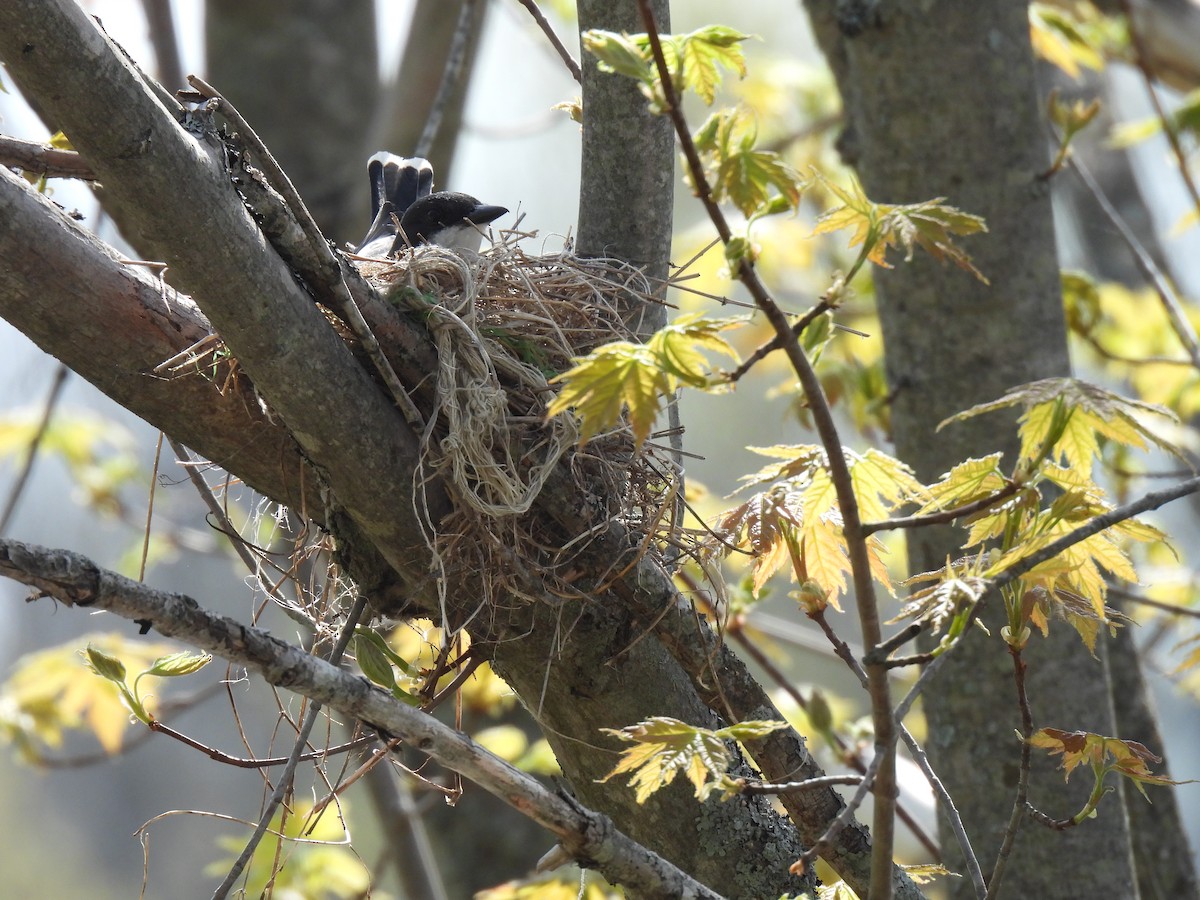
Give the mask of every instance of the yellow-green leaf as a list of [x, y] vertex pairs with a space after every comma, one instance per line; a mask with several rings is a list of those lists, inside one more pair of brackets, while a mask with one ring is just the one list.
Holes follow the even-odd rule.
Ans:
[[162, 677], [168, 677], [181, 676], [195, 673], [210, 663], [213, 658], [211, 654], [202, 652], [182, 651], [157, 658], [150, 668], [146, 670], [146, 674]]
[[672, 783], [676, 775], [683, 772], [692, 784], [698, 799], [702, 801], [718, 786], [730, 762], [731, 754], [723, 739], [711, 730], [693, 726], [669, 717], [655, 717], [619, 730], [605, 728], [601, 730], [633, 745], [621, 753], [620, 760], [611, 772], [600, 781], [605, 782], [620, 774], [631, 773], [630, 785], [635, 788], [636, 803], [641, 804], [658, 790]]

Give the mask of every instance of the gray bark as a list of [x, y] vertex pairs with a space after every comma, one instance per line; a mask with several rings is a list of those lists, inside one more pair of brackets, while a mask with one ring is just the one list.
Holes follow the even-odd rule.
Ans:
[[[897, 452], [924, 480], [933, 480], [958, 460], [1013, 446], [1011, 425], [991, 417], [933, 433], [940, 420], [1018, 384], [1069, 372], [1048, 188], [1037, 176], [1049, 165], [1038, 113], [1025, 4], [1004, 2], [849, 4], [813, 1], [808, 4], [819, 40], [834, 68], [845, 104], [847, 124], [841, 147], [873, 200], [900, 203], [946, 196], [949, 203], [986, 218], [990, 233], [965, 244], [991, 287], [923, 256], [875, 275], [893, 399], [892, 419]], [[1018, 752], [1012, 730], [1019, 725], [1010, 660], [1001, 640], [974, 632], [925, 696], [930, 758], [955, 800], [986, 875], [1012, 808]], [[1018, 839], [1001, 897], [1136, 896], [1128, 827], [1121, 803], [1104, 804], [1098, 819], [1063, 834], [1026, 825]], [[1049, 641], [1036, 637], [1028, 647], [1029, 689], [1035, 724], [1115, 733], [1104, 663], [1092, 659], [1070, 629], [1056, 622]], [[1030, 800], [1057, 816], [1075, 812], [1089, 787], [1078, 775], [1066, 789], [1051, 764], [1039, 761], [1032, 777]], [[907, 536], [911, 571], [938, 569], [960, 546], [961, 534], [943, 527]], [[942, 839], [952, 870], [962, 862], [947, 832]], [[974, 895], [965, 879], [949, 886], [954, 898]], [[984, 615], [995, 635], [1001, 622], [995, 609]]]
[[[656, 286], [667, 278], [671, 242], [674, 182], [674, 136], [669, 118], [649, 114], [647, 102], [632, 79], [600, 72], [595, 57], [582, 53], [583, 116], [580, 195], [577, 249], [581, 256], [616, 257], [643, 268]], [[646, 31], [633, 0], [580, 0], [578, 6], [579, 28], [634, 33]], [[628, 316], [638, 334], [647, 335], [665, 325], [665, 307], [645, 305], [633, 298]], [[668, 0], [656, 0], [651, 5], [660, 33], [671, 31]]]

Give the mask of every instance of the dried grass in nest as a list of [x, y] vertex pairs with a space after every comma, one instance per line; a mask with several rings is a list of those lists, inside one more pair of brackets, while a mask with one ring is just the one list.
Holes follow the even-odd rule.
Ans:
[[[579, 430], [570, 415], [546, 421], [544, 409], [554, 390], [547, 379], [571, 367], [574, 359], [609, 341], [635, 339], [618, 310], [635, 296], [649, 303], [659, 302], [641, 271], [617, 260], [577, 258], [567, 253], [532, 257], [518, 247], [515, 234], [481, 255], [466, 257], [438, 247], [422, 247], [393, 262], [360, 262], [364, 274], [391, 302], [423, 318], [430, 330], [439, 357], [434, 406], [423, 411], [429, 424], [422, 438], [421, 474], [448, 484], [456, 510], [436, 526], [424, 515], [427, 541], [440, 570], [443, 599], [448, 584], [483, 583], [482, 609], [506, 596], [527, 601], [551, 595], [573, 596], [571, 559], [586, 546], [587, 536], [577, 537], [565, 546], [553, 526], [530, 510], [552, 470], [568, 455], [577, 491], [603, 504], [608, 516], [618, 517], [643, 536], [657, 528], [672, 488], [673, 466], [651, 448], [636, 449], [629, 429], [622, 426], [575, 450]], [[657, 541], [645, 540], [647, 552], [658, 553]]]

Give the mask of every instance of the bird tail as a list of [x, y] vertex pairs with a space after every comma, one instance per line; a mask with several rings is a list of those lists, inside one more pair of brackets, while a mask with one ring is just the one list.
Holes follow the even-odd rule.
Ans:
[[395, 218], [401, 217], [412, 204], [431, 193], [433, 185], [433, 169], [428, 160], [419, 157], [407, 158], [381, 151], [369, 157], [368, 174], [371, 186], [373, 220], [367, 234], [358, 245], [359, 250], [379, 238], [396, 235]]

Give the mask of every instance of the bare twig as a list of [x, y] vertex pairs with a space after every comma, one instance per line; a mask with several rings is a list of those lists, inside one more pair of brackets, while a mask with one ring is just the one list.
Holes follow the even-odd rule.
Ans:
[[1013, 808], [988, 885], [987, 900], [997, 897], [1021, 822], [1026, 812], [1031, 758], [1029, 739], [1033, 733], [1033, 720], [1025, 682], [1026, 665], [1022, 657], [1021, 651], [1010, 644], [1008, 648], [1013, 660], [1014, 677], [1022, 723], [1022, 735], [1019, 773]]
[[183, 70], [173, 16], [171, 0], [141, 0], [147, 22], [150, 39], [155, 55], [159, 80], [165, 84], [176, 87], [181, 87], [185, 84]]
[[[937, 798], [939, 811], [946, 817], [956, 838], [968, 872], [980, 900], [985, 896], [987, 890], [979, 863], [952, 796], [933, 768], [923, 748], [902, 723], [906, 711], [896, 715], [896, 723], [900, 738], [908, 749], [912, 758], [926, 777]], [[846, 643], [838, 637], [829, 624], [823, 610], [811, 616], [822, 629], [833, 646], [835, 652], [847, 665], [865, 688], [867, 681], [866, 673], [856, 659]]]
[[191, 597], [155, 590], [98, 566], [77, 554], [0, 539], [0, 574], [31, 586], [65, 605], [107, 610], [128, 619], [151, 621], [158, 632], [223, 656], [228, 661], [253, 669], [273, 684], [280, 684], [398, 737], [496, 795], [555, 834], [573, 857], [592, 861], [605, 876], [644, 897], [664, 900], [686, 896], [702, 900], [720, 900], [719, 896], [672, 865], [615, 829], [611, 821], [548, 789], [537, 781], [479, 747], [471, 739], [298, 647], [283, 642], [264, 631], [206, 611]]
[[1120, 4], [1125, 17], [1130, 39], [1135, 52], [1135, 61], [1145, 81], [1148, 94], [1176, 160], [1182, 178], [1192, 201], [1193, 211], [1200, 211], [1200, 193], [1191, 175], [1186, 154], [1180, 142], [1177, 130], [1171, 122], [1162, 105], [1155, 88], [1155, 83], [1158, 79], [1150, 63], [1150, 57], [1142, 35], [1134, 16], [1130, 0], [1120, 0]]
[[2, 513], [0, 513], [0, 537], [6, 532], [28, 481], [37, 458], [38, 452], [62, 395], [62, 391], [70, 372], [66, 365], [59, 363], [55, 371], [50, 389], [42, 406], [42, 413], [35, 431], [30, 440], [19, 472], [11, 488]]
[[[726, 378], [734, 384], [747, 374], [756, 363], [783, 346], [784, 341], [778, 333], [772, 339], [758, 348], [732, 372]], [[788, 340], [793, 342], [799, 339], [804, 330], [823, 313], [834, 308], [824, 300], [821, 300], [790, 326]]]
[[[213, 900], [223, 900], [239, 878], [268, 829], [275, 811], [291, 789], [295, 771], [321, 709], [321, 703], [313, 701], [310, 705], [298, 730], [296, 741], [272, 794], [267, 802], [254, 832], [222, 882], [213, 893]], [[366, 596], [361, 594], [356, 598], [329, 656], [329, 663], [335, 667], [339, 664], [354, 633], [358, 621], [366, 607]]]
[[[865, 645], [872, 647], [881, 639], [881, 625], [865, 536], [862, 531], [858, 507], [838, 431], [816, 373], [791, 332], [791, 324], [762, 283], [751, 263], [743, 257], [737, 264], [737, 274], [776, 333], [804, 391], [814, 423], [827, 454], [830, 475], [843, 519], [843, 533], [851, 566], [859, 621]], [[873, 761], [875, 802], [872, 832], [872, 867], [869, 900], [889, 900], [893, 894], [892, 872], [895, 820], [895, 738], [887, 669], [879, 664], [867, 667], [869, 693], [880, 759]], [[683, 150], [698, 199], [703, 205], [726, 246], [734, 236], [728, 223], [714, 199], [702, 163], [686, 124], [658, 34], [656, 22], [647, 0], [637, 0], [662, 87], [666, 107]]]
[[1022, 486], [1019, 482], [1011, 481], [1005, 487], [991, 495], [955, 508], [928, 514], [894, 518], [876, 522], [863, 522], [862, 529], [864, 534], [869, 535], [878, 531], [905, 528], [915, 528], [948, 523], [987, 509], [1016, 493]]
[[[252, 769], [268, 768], [287, 764], [292, 756], [282, 757], [250, 758], [233, 756], [196, 740], [185, 734], [174, 729], [157, 719], [153, 719], [148, 725], [151, 732], [162, 734], [204, 754], [214, 761], [237, 768]], [[372, 734], [331, 747], [301, 754], [298, 760], [300, 762], [327, 758], [351, 751], [375, 742], [377, 738]]]
[[535, 0], [519, 0], [520, 4], [528, 11], [547, 38], [577, 83], [581, 83], [582, 75], [579, 63], [573, 57], [559, 38], [546, 18], [542, 13]]
[[[810, 703], [795, 686], [755, 644], [741, 629], [730, 627], [726, 633], [745, 650], [773, 681], [791, 697], [807, 715]], [[911, 813], [897, 801], [897, 814], [933, 860], [940, 859], [941, 854], [936, 842], [924, 830]], [[842, 761], [855, 770], [860, 777], [866, 773], [867, 767], [855, 749], [851, 748], [837, 732], [831, 730], [825, 737], [832, 743]], [[814, 779], [809, 779], [804, 783], [811, 784]]]
[[146, 518], [144, 526], [141, 557], [139, 563], [139, 570], [138, 581], [145, 581], [146, 566], [148, 561], [159, 468], [161, 460], [164, 433], [160, 430], [157, 439], [149, 489]]
[[479, 0], [465, 0], [461, 6], [436, 97], [431, 106], [421, 135], [415, 149], [415, 156], [422, 157], [428, 156], [438, 135], [445, 112], [458, 86], [462, 75], [475, 8]]
[[1114, 587], [1110, 587], [1109, 592], [1130, 603], [1147, 606], [1167, 613], [1171, 615], [1194, 618], [1200, 618], [1200, 609], [1182, 607], [1177, 604], [1160, 601]]
[[742, 779], [737, 779], [739, 791], [748, 794], [776, 794], [793, 792], [838, 785], [860, 785], [864, 779], [864, 775], [827, 775], [796, 782], [776, 783], [769, 783], [749, 781]]
[[1136, 236], [1108, 199], [1089, 171], [1075, 156], [1068, 160], [1068, 164], [1096, 200], [1102, 211], [1116, 229], [1133, 253], [1136, 264], [1150, 282], [1158, 295], [1174, 331], [1184, 348], [1193, 366], [1200, 369], [1200, 340], [1172, 286]]

